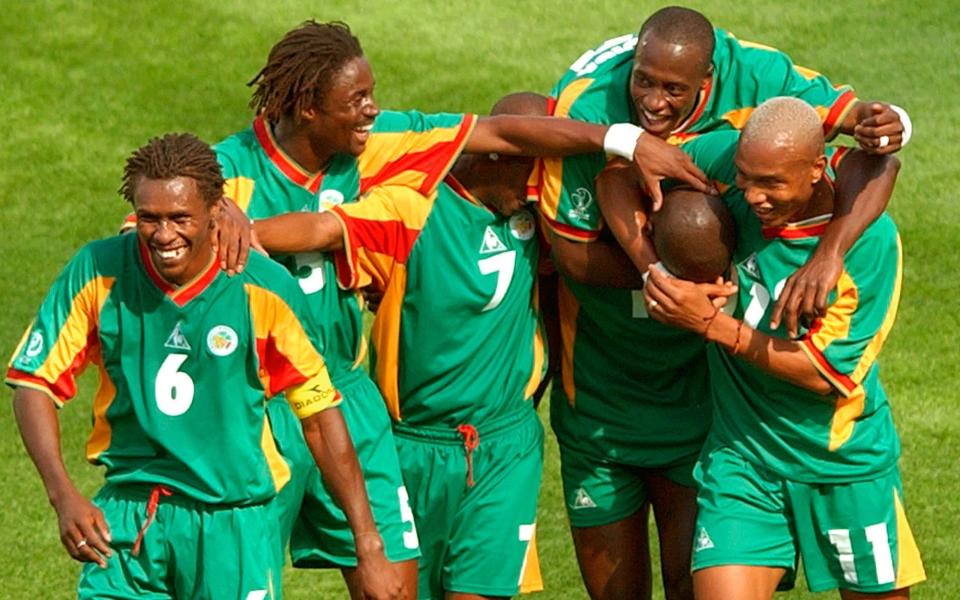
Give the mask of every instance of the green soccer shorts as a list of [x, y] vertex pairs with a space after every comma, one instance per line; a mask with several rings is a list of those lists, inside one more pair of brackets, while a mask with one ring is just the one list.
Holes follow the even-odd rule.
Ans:
[[692, 567], [694, 571], [714, 566], [731, 565], [778, 567], [786, 569], [785, 582], [793, 582], [798, 560], [802, 560], [809, 588], [813, 593], [839, 588], [865, 593], [879, 593], [910, 586], [925, 579], [923, 565], [903, 509], [900, 475], [897, 466], [872, 480], [834, 484], [811, 484], [786, 480], [759, 465], [752, 464], [732, 449], [721, 447], [705, 453], [694, 473], [700, 485]]
[[525, 410], [475, 427], [476, 439], [466, 428], [462, 434], [458, 430], [412, 427], [395, 424], [397, 447], [421, 542], [418, 589], [420, 598], [442, 598], [445, 591], [495, 596], [513, 596], [519, 592], [542, 590], [534, 536], [537, 503], [543, 464], [543, 429], [535, 411]]
[[[334, 384], [342, 394], [343, 400], [340, 406], [360, 462], [374, 519], [385, 545], [385, 555], [392, 563], [418, 558], [420, 554], [417, 533], [400, 469], [390, 419], [383, 399], [376, 386], [362, 370], [357, 369], [343, 377], [335, 378]], [[353, 536], [345, 515], [325, 487], [312, 456], [304, 445], [296, 460], [299, 464], [309, 462], [310, 468], [300, 470], [306, 477], [301, 479], [303, 489], [298, 497], [284, 498], [288, 506], [296, 499], [296, 513], [290, 540], [290, 549], [293, 566], [300, 568], [331, 568], [354, 567], [357, 563]]]
[[148, 519], [148, 506], [152, 490], [145, 486], [112, 486], [108, 484], [94, 497], [94, 502], [103, 512], [111, 531], [113, 555], [104, 570], [94, 563], [85, 563], [77, 590], [79, 599], [165, 599], [230, 600], [245, 599], [258, 600], [280, 598], [280, 571], [283, 565], [277, 563], [278, 553], [264, 550], [278, 547], [276, 528], [268, 504], [239, 507], [219, 507], [194, 501], [172, 492], [170, 496], [159, 494], [153, 521], [146, 527], [137, 555], [133, 551], [138, 535]]

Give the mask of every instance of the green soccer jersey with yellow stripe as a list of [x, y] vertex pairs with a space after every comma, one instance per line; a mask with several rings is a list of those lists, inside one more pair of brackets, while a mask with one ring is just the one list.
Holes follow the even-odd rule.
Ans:
[[[896, 464], [900, 447], [876, 359], [894, 321], [899, 302], [902, 268], [900, 241], [894, 221], [885, 213], [869, 226], [844, 257], [844, 271], [829, 297], [827, 313], [801, 332], [800, 346], [817, 369], [836, 389], [827, 398], [778, 378], [712, 344], [708, 350], [712, 396], [715, 404], [714, 423], [707, 445], [731, 446], [754, 463], [761, 464], [787, 479], [813, 483], [835, 483], [860, 480], [881, 474]], [[775, 331], [768, 326], [772, 309], [787, 278], [805, 263], [813, 253], [832, 215], [826, 214], [778, 228], [764, 228], [734, 184], [733, 158], [738, 136], [734, 131], [697, 136], [681, 145], [708, 176], [718, 181], [737, 224], [738, 240], [735, 256], [738, 285], [737, 304], [734, 315], [751, 327], [775, 337], [788, 338], [783, 324]], [[831, 184], [847, 148], [827, 148], [828, 166], [825, 175]]]
[[[554, 403], [565, 402], [567, 406], [553, 406], [552, 426], [562, 440], [590, 441], [595, 453], [640, 466], [663, 466], [696, 456], [709, 427], [710, 411], [704, 344], [698, 336], [656, 323], [647, 317], [641, 290], [624, 290], [583, 285], [565, 278], [561, 285], [560, 312], [563, 340], [562, 394], [555, 388]], [[801, 98], [817, 108], [827, 132], [834, 133], [856, 99], [849, 88], [835, 88], [824, 76], [795, 65], [781, 51], [738, 40], [725, 30], [715, 29], [714, 71], [710, 84], [700, 95], [691, 114], [675, 133], [674, 143], [693, 133], [742, 127], [753, 108], [772, 96], [788, 95]], [[616, 37], [583, 54], [559, 81], [553, 91], [553, 114], [594, 123], [638, 122], [628, 90], [637, 34]], [[603, 152], [542, 161], [537, 179], [540, 213], [555, 235], [586, 243], [597, 239], [603, 227], [594, 182], [608, 161]]]
[[525, 209], [508, 218], [492, 211], [471, 196], [451, 175], [435, 192], [426, 197], [411, 189], [394, 186], [375, 188], [360, 202], [333, 209], [344, 225], [345, 252], [338, 254], [338, 274], [344, 288], [371, 283], [385, 292], [372, 331], [374, 372], [393, 418], [408, 425], [455, 428], [464, 423], [478, 425], [531, 408], [530, 397], [542, 378], [545, 351], [538, 329], [538, 311], [535, 287], [538, 247], [534, 215]]
[[[308, 173], [284, 152], [275, 138], [270, 123], [258, 117], [251, 127], [224, 140], [214, 147], [226, 178], [225, 195], [231, 198], [252, 218], [265, 218], [291, 212], [316, 212], [356, 200], [358, 196], [373, 186], [387, 184], [407, 186], [423, 194], [429, 194], [434, 190], [466, 143], [476, 119], [474, 115], [383, 111], [376, 119], [365, 148], [359, 157], [338, 153], [322, 173]], [[335, 271], [327, 254], [315, 252], [277, 257], [298, 280], [308, 299], [314, 322], [319, 326], [322, 349], [335, 379], [358, 366], [364, 360], [363, 322], [360, 299], [356, 291], [340, 291], [335, 284]]]
[[175, 492], [204, 503], [242, 505], [267, 501], [289, 480], [289, 468], [277, 451], [265, 415], [266, 398], [285, 391], [295, 413], [302, 418], [340, 402], [325, 368], [301, 321], [304, 299], [294, 280], [283, 269], [262, 256], [252, 256], [244, 273], [231, 278], [220, 272], [214, 256], [205, 270], [191, 282], [177, 288], [166, 282], [153, 267], [149, 253], [134, 234], [94, 242], [81, 249], [56, 280], [9, 365], [6, 383], [40, 390], [62, 405], [76, 394], [76, 377], [87, 365], [96, 365], [101, 380], [93, 402], [93, 428], [86, 447], [87, 460], [106, 467], [106, 481], [116, 484], [166, 485]]

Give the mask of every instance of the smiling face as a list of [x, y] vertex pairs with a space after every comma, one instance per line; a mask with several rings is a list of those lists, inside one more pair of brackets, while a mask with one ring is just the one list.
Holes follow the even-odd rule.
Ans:
[[370, 65], [364, 57], [350, 59], [333, 77], [329, 87], [318, 106], [307, 109], [301, 115], [312, 151], [325, 163], [335, 154], [342, 153], [358, 156], [364, 150], [374, 121], [380, 111], [373, 94], [375, 82]]
[[823, 176], [827, 160], [823, 155], [796, 141], [795, 137], [785, 131], [773, 137], [753, 140], [740, 140], [735, 157], [737, 187], [742, 191], [746, 200], [764, 227], [779, 227], [799, 219], [813, 197], [814, 187]]
[[183, 285], [201, 273], [213, 257], [212, 233], [216, 214], [219, 208], [216, 203], [208, 204], [199, 192], [196, 180], [182, 176], [171, 179], [155, 179], [141, 178], [134, 192], [133, 204], [137, 219], [137, 235], [148, 250], [152, 263], [163, 278], [172, 284]]
[[702, 56], [705, 51], [691, 44], [683, 45], [663, 40], [653, 32], [645, 32], [638, 42], [630, 79], [630, 94], [641, 125], [645, 130], [658, 137], [666, 138], [691, 114], [698, 99], [698, 92], [706, 88], [709, 83], [712, 72], [712, 64], [709, 57]]

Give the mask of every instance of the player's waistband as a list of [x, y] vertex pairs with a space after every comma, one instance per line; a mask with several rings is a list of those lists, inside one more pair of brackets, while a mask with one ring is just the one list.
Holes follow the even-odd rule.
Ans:
[[[121, 500], [128, 500], [148, 502], [152, 501], [157, 502], [154, 498], [159, 498], [159, 503], [170, 504], [192, 509], [208, 511], [227, 510], [263, 505], [273, 498], [257, 499], [248, 502], [226, 503], [213, 503], [200, 500], [190, 496], [166, 484], [130, 483], [115, 484], [107, 482], [95, 495], [99, 498], [113, 498]], [[162, 490], [163, 494], [158, 494], [158, 489]]]
[[457, 427], [437, 427], [415, 426], [408, 425], [402, 422], [393, 422], [394, 435], [405, 438], [428, 441], [432, 443], [450, 445], [464, 445], [464, 434], [461, 428], [467, 425], [472, 426], [481, 439], [495, 438], [503, 434], [511, 432], [532, 422], [538, 420], [536, 412], [532, 409], [532, 405], [526, 405], [523, 410], [513, 412], [478, 423], [464, 423]]

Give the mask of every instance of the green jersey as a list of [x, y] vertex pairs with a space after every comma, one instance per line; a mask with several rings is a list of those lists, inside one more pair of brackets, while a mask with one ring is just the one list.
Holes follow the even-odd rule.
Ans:
[[[614, 457], [647, 466], [658, 466], [696, 455], [710, 423], [704, 344], [699, 337], [648, 320], [641, 291], [596, 287], [565, 280], [561, 289], [560, 316], [564, 335], [563, 392], [578, 415], [577, 425], [562, 417], [553, 419], [553, 427], [561, 437], [595, 438]], [[775, 50], [736, 40], [730, 33], [716, 28], [712, 78], [685, 122], [675, 131], [674, 143], [688, 133], [742, 127], [753, 108], [770, 97], [785, 95], [800, 97], [815, 106], [823, 119], [825, 130], [833, 133], [856, 99], [851, 89], [835, 88], [823, 76], [793, 64], [787, 56]], [[557, 84], [552, 93], [553, 114], [595, 123], [638, 122], [629, 92], [629, 81], [637, 39], [636, 34], [616, 37], [581, 55]], [[541, 216], [555, 234], [584, 243], [597, 239], [603, 226], [593, 183], [608, 161], [603, 152], [542, 161], [537, 187]]]
[[[332, 206], [352, 202], [370, 187], [387, 183], [408, 186], [424, 194], [432, 192], [465, 144], [475, 121], [472, 115], [446, 114], [427, 115], [416, 112], [385, 112], [378, 116], [365, 148], [359, 157], [338, 153], [322, 173], [308, 173], [282, 151], [267, 121], [258, 117], [251, 127], [224, 140], [214, 147], [226, 178], [225, 193], [253, 218], [265, 218], [291, 212], [328, 210]], [[335, 271], [326, 253], [304, 253], [291, 256], [277, 257], [298, 280], [309, 301], [323, 346], [322, 350], [336, 380], [363, 362], [365, 351], [360, 297], [355, 290], [340, 291], [334, 283]]]
[[[895, 224], [886, 213], [872, 223], [844, 257], [844, 271], [830, 297], [827, 313], [801, 332], [799, 343], [814, 366], [836, 389], [832, 395], [824, 397], [769, 374], [750, 363], [711, 345], [708, 352], [713, 397], [716, 407], [709, 445], [731, 446], [751, 461], [764, 465], [786, 479], [810, 483], [835, 483], [874, 478], [893, 467], [899, 455], [899, 444], [886, 395], [879, 380], [876, 358], [894, 322], [899, 301], [902, 265], [900, 243]], [[768, 326], [772, 308], [787, 278], [808, 261], [832, 215], [827, 214], [778, 228], [763, 228], [735, 185], [720, 185], [739, 229], [735, 257], [739, 288], [734, 316], [756, 329], [774, 337], [788, 338], [783, 324], [775, 331]], [[681, 146], [708, 175], [732, 184], [735, 173], [732, 163], [737, 134], [705, 134]], [[827, 180], [831, 182], [847, 148], [828, 148]]]
[[533, 215], [525, 210], [507, 218], [482, 205], [450, 176], [438, 190], [426, 197], [410, 189], [395, 186], [375, 188], [359, 203], [333, 208], [344, 227], [345, 252], [337, 255], [339, 280], [345, 288], [371, 283], [385, 292], [371, 333], [375, 375], [393, 418], [413, 426], [456, 427], [467, 422], [475, 425], [532, 408], [528, 400], [541, 379], [544, 360], [543, 344], [538, 331], [538, 310], [534, 284], [537, 267], [538, 243]]
[[252, 255], [247, 270], [231, 279], [220, 272], [215, 258], [195, 280], [176, 289], [155, 271], [148, 252], [134, 234], [89, 243], [72, 259], [52, 287], [10, 363], [6, 383], [43, 391], [59, 405], [76, 395], [76, 377], [89, 363], [97, 367], [101, 381], [93, 402], [93, 429], [86, 446], [87, 459], [106, 468], [106, 481], [115, 484], [162, 484], [192, 499], [211, 504], [246, 505], [269, 500], [289, 477], [289, 468], [276, 449], [265, 414], [265, 398], [284, 391], [298, 417], [306, 417], [339, 401], [322, 361], [299, 320], [305, 298], [285, 270], [261, 256]]

